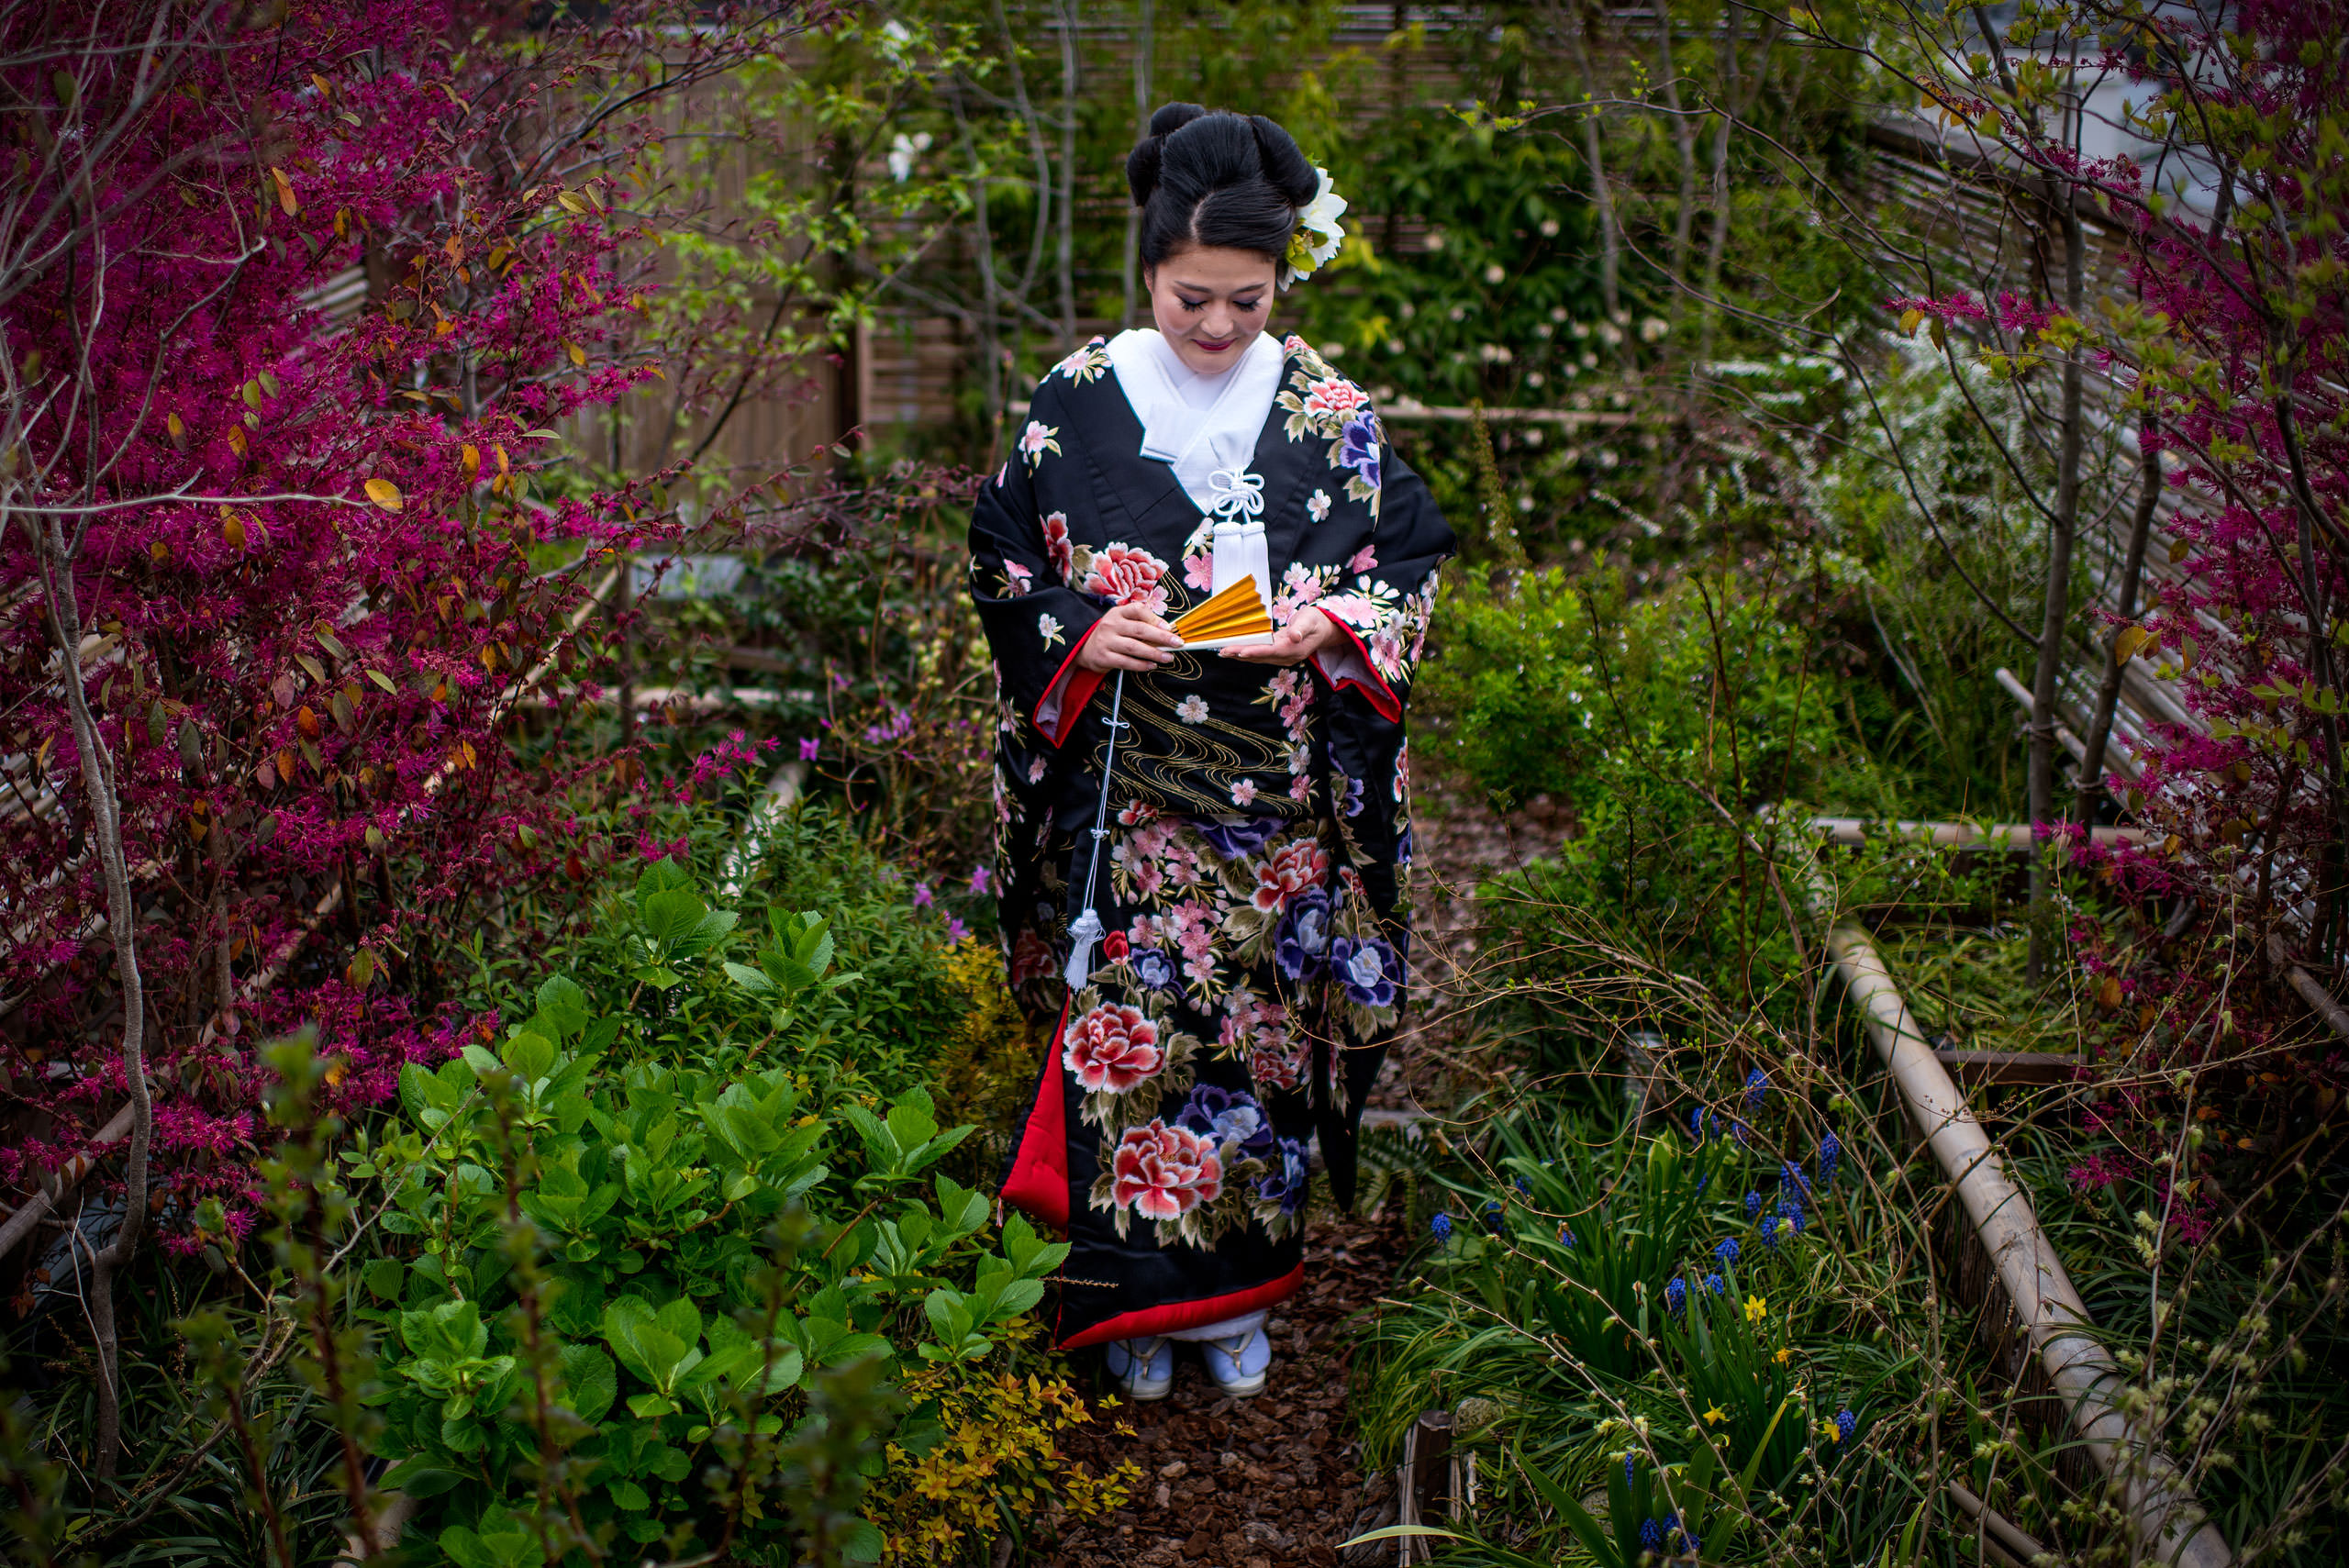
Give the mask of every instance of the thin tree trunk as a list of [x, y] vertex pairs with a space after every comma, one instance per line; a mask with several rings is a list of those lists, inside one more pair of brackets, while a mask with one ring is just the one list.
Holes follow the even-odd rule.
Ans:
[[[1147, 135], [1151, 115], [1151, 68], [1154, 37], [1152, 0], [1141, 0], [1133, 64], [1133, 91], [1137, 143]], [[1120, 325], [1130, 328], [1136, 324], [1139, 254], [1140, 208], [1130, 207], [1127, 217], [1123, 262], [1123, 312]]]
[[1579, 7], [1563, 22], [1581, 78], [1585, 97], [1583, 119], [1584, 149], [1600, 228], [1601, 249], [1600, 289], [1602, 304], [1610, 323], [1619, 315], [1620, 233], [1603, 159], [1603, 136], [1598, 100], [1598, 84], [1585, 32], [1585, 16]]
[[1658, 27], [1659, 74], [1677, 153], [1680, 179], [1670, 256], [1671, 272], [1675, 285], [1670, 308], [1672, 324], [1676, 328], [1685, 310], [1685, 290], [1697, 195], [1696, 131], [1694, 122], [1683, 113], [1673, 52], [1673, 22], [1666, 0], [1652, 0]]
[[29, 519], [51, 635], [57, 650], [107, 903], [109, 931], [124, 1006], [121, 1060], [133, 1120], [126, 1165], [121, 1221], [110, 1244], [90, 1255], [91, 1281], [88, 1307], [99, 1358], [95, 1467], [102, 1478], [115, 1474], [121, 1451], [119, 1339], [113, 1289], [114, 1277], [135, 1260], [146, 1218], [154, 1107], [144, 1063], [145, 998], [139, 960], [137, 917], [123, 841], [113, 761], [90, 709], [81, 665], [82, 622], [72, 573], [76, 550], [67, 543], [62, 522], [37, 516]]
[[[2082, 407], [2084, 363], [2076, 349], [2065, 356], [2062, 376], [2057, 491], [2051, 525], [2047, 585], [2034, 676], [2028, 782], [2031, 819], [2037, 824], [2055, 821], [2056, 697], [2070, 611], [2069, 575], [2076, 527], [2084, 432]], [[2054, 186], [2048, 196], [2057, 208], [2049, 214], [2049, 228], [2060, 233], [2065, 245], [2065, 312], [2076, 321], [2084, 309], [2085, 246], [2073, 188], [2068, 182]], [[2052, 873], [2044, 855], [2033, 858], [2032, 875], [2032, 920], [2027, 965], [2030, 979], [2043, 978], [2047, 960]]]
[[1731, 193], [1728, 171], [1730, 144], [1735, 117], [1733, 109], [1738, 89], [1738, 6], [1730, 0], [1725, 0], [1721, 16], [1720, 67], [1724, 103], [1716, 119], [1711, 175], [1712, 222], [1708, 245], [1703, 296], [1701, 334], [1696, 373], [1698, 376], [1712, 358], [1720, 281], [1731, 222]]
[[[2152, 421], [2147, 418], [2140, 427], [2140, 494], [2133, 510], [2121, 575], [2116, 611], [2124, 619], [2134, 617], [2147, 542], [2161, 491], [2162, 473]], [[2073, 815], [2076, 821], [2088, 824], [2104, 770], [2103, 762], [2111, 728], [2125, 662], [2120, 656], [2118, 628], [2108, 655], [2080, 769]]]
[[1061, 352], [1065, 355], [1076, 346], [1076, 311], [1074, 284], [1074, 192], [1077, 153], [1076, 139], [1079, 63], [1076, 50], [1077, 0], [1065, 0], [1059, 7], [1062, 38], [1061, 169], [1056, 261], [1056, 277], [1061, 322]]

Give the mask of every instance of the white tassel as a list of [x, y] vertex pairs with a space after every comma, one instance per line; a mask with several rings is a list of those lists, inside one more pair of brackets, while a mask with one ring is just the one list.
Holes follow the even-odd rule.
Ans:
[[1074, 946], [1063, 975], [1072, 990], [1081, 989], [1089, 982], [1092, 952], [1104, 929], [1097, 910], [1087, 906], [1068, 928]]

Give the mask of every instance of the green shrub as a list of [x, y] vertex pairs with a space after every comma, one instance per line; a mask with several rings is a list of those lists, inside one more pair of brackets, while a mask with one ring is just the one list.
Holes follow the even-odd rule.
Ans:
[[1053, 1435], [1084, 1414], [1058, 1377], [1017, 1377], [1045, 1279], [1067, 1253], [1015, 1216], [993, 1232], [988, 1201], [941, 1166], [974, 1129], [941, 1127], [923, 1078], [963, 1006], [938, 924], [910, 919], [890, 869], [825, 814], [808, 811], [737, 846], [735, 871], [753, 891], [822, 901], [823, 913], [781, 902], [727, 908], [677, 861], [651, 862], [629, 893], [600, 901], [597, 929], [572, 947], [575, 973], [541, 982], [524, 1018], [468, 1042], [458, 1059], [402, 1073], [399, 1116], [346, 1154], [347, 1178], [379, 1207], [387, 1251], [365, 1267], [362, 1318], [379, 1334], [382, 1483], [423, 1502], [408, 1539], [463, 1568], [584, 1561], [583, 1543], [731, 1553], [744, 1562], [873, 1561], [965, 1538], [968, 1508], [919, 1481], [940, 1447], [976, 1426], [996, 1439], [979, 1475], [1017, 1490], [995, 1517], [1024, 1527], [1062, 1490], [1079, 1515], [1117, 1505], [1125, 1477], [1066, 1473]]

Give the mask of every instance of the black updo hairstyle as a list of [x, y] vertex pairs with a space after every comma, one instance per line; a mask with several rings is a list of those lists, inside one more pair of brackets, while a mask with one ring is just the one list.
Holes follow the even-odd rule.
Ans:
[[1139, 237], [1139, 259], [1151, 269], [1188, 247], [1226, 248], [1256, 252], [1279, 264], [1295, 229], [1300, 210], [1318, 192], [1318, 174], [1288, 133], [1271, 119], [1176, 103], [1159, 108], [1128, 161], [1127, 172], [1134, 201], [1142, 209]]

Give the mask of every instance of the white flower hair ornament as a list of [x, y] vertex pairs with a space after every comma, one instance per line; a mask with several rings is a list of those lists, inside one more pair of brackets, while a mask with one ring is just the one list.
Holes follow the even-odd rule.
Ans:
[[1335, 194], [1328, 170], [1316, 166], [1319, 186], [1314, 197], [1299, 211], [1298, 221], [1286, 248], [1278, 283], [1284, 292], [1297, 281], [1309, 276], [1337, 254], [1346, 234], [1339, 220], [1349, 207], [1346, 199]]

